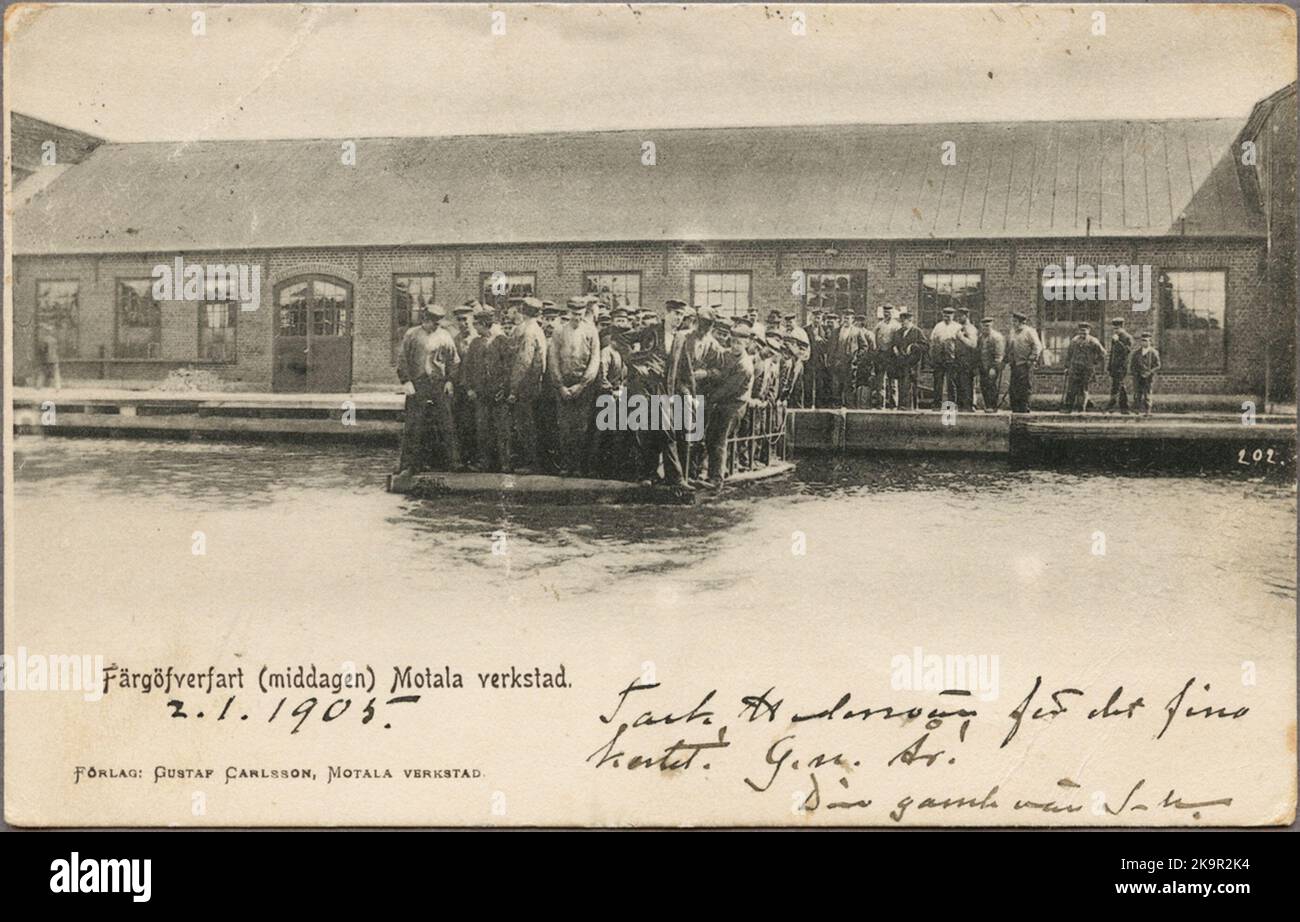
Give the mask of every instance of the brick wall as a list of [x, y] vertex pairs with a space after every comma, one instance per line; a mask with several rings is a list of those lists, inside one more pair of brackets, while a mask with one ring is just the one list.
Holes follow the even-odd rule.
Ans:
[[[669, 297], [689, 298], [692, 271], [750, 271], [753, 301], [760, 309], [797, 310], [802, 302], [792, 291], [792, 274], [803, 269], [867, 271], [867, 310], [873, 313], [883, 301], [917, 310], [921, 270], [980, 270], [984, 276], [986, 313], [1004, 330], [1014, 309], [1038, 317], [1038, 283], [1043, 267], [1073, 257], [1077, 263], [1151, 265], [1153, 269], [1215, 269], [1227, 272], [1227, 363], [1224, 372], [1166, 375], [1162, 391], [1188, 393], [1253, 393], [1261, 387], [1266, 339], [1261, 241], [1168, 238], [1133, 240], [1093, 238], [1002, 241], [899, 241], [738, 242], [698, 244], [580, 244], [340, 250], [285, 249], [266, 253], [183, 253], [186, 262], [255, 263], [263, 268], [262, 309], [239, 314], [237, 363], [205, 366], [233, 385], [269, 391], [272, 377], [273, 291], [279, 283], [308, 272], [331, 275], [351, 286], [354, 298], [353, 382], [356, 389], [393, 388], [393, 274], [433, 274], [438, 302], [449, 308], [479, 294], [480, 276], [498, 271], [535, 273], [538, 296], [559, 302], [581, 291], [584, 272], [640, 272], [642, 305], [658, 308]], [[22, 382], [33, 373], [35, 292], [38, 279], [79, 280], [82, 358], [96, 358], [100, 347], [112, 356], [115, 282], [120, 278], [146, 278], [158, 262], [170, 263], [174, 253], [136, 256], [16, 257], [14, 294], [15, 380]], [[197, 305], [177, 301], [164, 306], [167, 362], [64, 364], [64, 379], [97, 381], [126, 386], [145, 386], [179, 365], [192, 364], [197, 336]], [[1128, 329], [1136, 334], [1154, 326], [1158, 309], [1129, 312]], [[1060, 390], [1060, 376], [1049, 371], [1038, 376], [1041, 390]]]

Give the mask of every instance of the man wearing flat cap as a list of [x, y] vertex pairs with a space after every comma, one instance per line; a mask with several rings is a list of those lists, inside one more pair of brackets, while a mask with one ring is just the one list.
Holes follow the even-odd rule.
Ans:
[[901, 327], [901, 323], [894, 315], [893, 304], [886, 303], [881, 306], [881, 318], [874, 328], [875, 355], [873, 364], [875, 375], [873, 404], [881, 409], [895, 409], [898, 404], [898, 385], [897, 372], [893, 362], [893, 339]]
[[1111, 319], [1112, 330], [1107, 368], [1111, 381], [1110, 400], [1105, 412], [1113, 412], [1117, 409], [1126, 415], [1129, 411], [1129, 400], [1126, 381], [1129, 371], [1130, 359], [1134, 346], [1133, 336], [1124, 329], [1125, 321], [1121, 316]]
[[446, 313], [439, 305], [431, 304], [423, 310], [420, 325], [407, 331], [400, 346], [397, 373], [407, 395], [399, 470], [403, 473], [418, 473], [431, 468], [435, 451], [441, 455], [440, 461], [446, 469], [459, 470], [461, 465], [452, 405], [455, 379], [458, 373], [460, 361], [453, 337], [440, 326]]
[[463, 355], [458, 393], [462, 392], [474, 431], [474, 455], [462, 442], [462, 449], [468, 457], [474, 458], [472, 469], [491, 471], [499, 469], [500, 461], [494, 416], [496, 387], [492, 379], [493, 363], [491, 358], [502, 332], [496, 324], [493, 310], [480, 305], [473, 314], [472, 321], [476, 336], [470, 339]]
[[461, 454], [466, 460], [477, 459], [476, 426], [473, 402], [467, 398], [468, 386], [464, 379], [464, 361], [468, 355], [471, 344], [478, 336], [474, 322], [474, 316], [479, 305], [476, 300], [471, 299], [452, 311], [458, 328], [453, 337], [463, 364], [456, 378], [453, 410]]
[[1000, 401], [1000, 382], [1006, 354], [1006, 337], [993, 327], [993, 318], [987, 316], [981, 319], [981, 329], [978, 341], [978, 366], [982, 401], [985, 412], [996, 412]]
[[1012, 329], [1007, 339], [1005, 358], [1005, 364], [1010, 367], [1010, 380], [1008, 394], [1008, 402], [1012, 413], [1030, 413], [1030, 399], [1033, 389], [1033, 373], [1043, 353], [1043, 347], [1036, 331], [1027, 324], [1028, 316], [1017, 310], [1011, 314]]
[[955, 321], [959, 328], [956, 339], [956, 378], [957, 406], [959, 410], [970, 411], [974, 409], [975, 384], [979, 365], [978, 350], [979, 330], [971, 320], [969, 307], [957, 306]]
[[555, 438], [559, 474], [579, 475], [585, 465], [589, 424], [594, 416], [595, 382], [600, 370], [601, 348], [596, 327], [586, 319], [587, 304], [584, 299], [571, 299], [568, 304], [568, 313], [565, 322], [557, 327], [550, 340], [546, 366], [548, 379], [555, 396]]
[[916, 410], [919, 406], [919, 382], [922, 362], [930, 347], [926, 335], [914, 322], [910, 311], [903, 307], [898, 313], [900, 326], [893, 338], [891, 350], [893, 366], [898, 377], [899, 396], [898, 410]]
[[513, 356], [506, 400], [509, 406], [514, 437], [511, 446], [512, 457], [503, 463], [503, 470], [526, 474], [537, 472], [539, 461], [534, 403], [543, 395], [546, 366], [547, 342], [538, 319], [543, 306], [541, 301], [533, 297], [523, 298], [515, 309], [517, 313], [515, 329], [511, 335], [511, 349]]
[[1130, 361], [1130, 368], [1134, 379], [1135, 389], [1135, 411], [1149, 417], [1152, 411], [1152, 391], [1155, 377], [1161, 367], [1161, 361], [1159, 353], [1152, 344], [1152, 333], [1144, 330], [1140, 335], [1140, 343], [1133, 352]]
[[956, 404], [958, 393], [958, 336], [962, 328], [955, 320], [956, 308], [949, 306], [942, 309], [942, 318], [933, 328], [929, 336], [929, 356], [933, 377], [932, 409], [941, 410], [945, 402]]
[[748, 324], [740, 327], [741, 336], [733, 336], [733, 325], [727, 318], [716, 318], [714, 338], [721, 351], [721, 363], [717, 381], [706, 407], [705, 439], [708, 458], [708, 484], [716, 489], [721, 487], [728, 471], [727, 443], [738, 427], [747, 407], [755, 376], [753, 362], [748, 352], [747, 336]]
[[[703, 407], [707, 407], [717, 384], [722, 363], [722, 350], [712, 332], [718, 315], [716, 307], [701, 307], [696, 312], [694, 326], [682, 339], [680, 350], [675, 350], [670, 366], [670, 379], [675, 385], [677, 394], [684, 399], [684, 408], [690, 407], [689, 413], [702, 401]], [[689, 481], [696, 479], [708, 458], [703, 446], [695, 447], [687, 436], [694, 426], [688, 424], [683, 431], [677, 433], [677, 452]], [[706, 440], [708, 418], [704, 420]]]
[[1079, 322], [1076, 334], [1070, 340], [1065, 359], [1066, 382], [1062, 413], [1086, 412], [1088, 401], [1088, 389], [1096, 373], [1103, 365], [1107, 357], [1104, 347], [1091, 333], [1091, 323]]

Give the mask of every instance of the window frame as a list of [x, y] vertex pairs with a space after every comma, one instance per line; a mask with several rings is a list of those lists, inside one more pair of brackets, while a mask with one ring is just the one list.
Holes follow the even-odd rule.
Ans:
[[588, 284], [589, 276], [622, 276], [635, 277], [637, 281], [637, 303], [634, 308], [639, 311], [642, 307], [643, 275], [642, 270], [584, 270], [582, 274], [582, 283], [585, 295]]
[[[508, 301], [511, 295], [494, 296], [489, 300], [484, 300], [486, 282], [499, 271], [508, 278], [512, 276], [529, 276], [532, 280], [532, 292], [531, 297], [540, 298], [540, 290], [537, 271], [531, 270], [518, 271], [499, 269], [479, 273], [478, 292], [476, 296], [484, 305], [491, 307], [499, 313], [508, 307]], [[505, 300], [498, 303], [498, 297]]]
[[1045, 264], [1038, 268], [1035, 318], [1037, 330], [1044, 350], [1052, 349], [1053, 364], [1038, 367], [1038, 371], [1047, 374], [1064, 375], [1067, 369], [1064, 363], [1065, 354], [1069, 341], [1075, 335], [1078, 323], [1087, 320], [1092, 326], [1092, 335], [1105, 345], [1108, 337], [1106, 330], [1106, 305], [1114, 302], [1102, 300], [1076, 301], [1070, 300], [1069, 304], [1088, 305], [1090, 310], [1095, 310], [1096, 316], [1072, 318], [1069, 322], [1071, 329], [1066, 338], [1066, 343], [1064, 347], [1055, 348], [1050, 345], [1047, 331], [1048, 323], [1045, 316], [1047, 300], [1044, 293], [1043, 278], [1049, 264]]
[[40, 278], [35, 280], [36, 286], [35, 290], [34, 341], [36, 348], [36, 354], [40, 356], [40, 297], [42, 285], [61, 284], [70, 284], [76, 286], [77, 294], [77, 303], [73, 326], [76, 335], [77, 349], [71, 354], [65, 354], [60, 343], [59, 361], [79, 360], [81, 356], [80, 317], [81, 300], [80, 296], [81, 278]]
[[[205, 300], [198, 303], [197, 320], [196, 353], [198, 362], [213, 364], [231, 365], [238, 362], [239, 327], [238, 320], [241, 309], [240, 301]], [[229, 314], [233, 319], [227, 328], [231, 330], [231, 347], [232, 357], [225, 359], [213, 359], [206, 356], [203, 349], [203, 330], [210, 329], [205, 322], [208, 309], [219, 305], [225, 306]]]
[[394, 366], [398, 360], [402, 338], [410, 326], [398, 326], [398, 294], [397, 279], [402, 278], [430, 278], [433, 283], [430, 299], [430, 303], [436, 303], [438, 284], [435, 272], [393, 272], [390, 278], [390, 322], [392, 326], [392, 361]]
[[[1229, 331], [1231, 316], [1229, 290], [1230, 270], [1226, 267], [1153, 267], [1154, 277], [1152, 287], [1153, 304], [1151, 309], [1155, 314], [1152, 324], [1157, 340], [1162, 362], [1161, 372], [1192, 375], [1225, 375], [1228, 371], [1228, 359], [1231, 340]], [[1169, 273], [1184, 273], [1221, 274], [1223, 279], [1222, 352], [1220, 364], [1212, 368], [1180, 365], [1174, 364], [1167, 359], [1166, 329], [1158, 295], [1159, 277]]]
[[356, 293], [354, 284], [345, 278], [331, 275], [327, 272], [308, 272], [281, 279], [272, 287], [272, 305], [274, 312], [272, 323], [273, 336], [277, 338], [281, 336], [316, 338], [331, 338], [345, 334], [339, 332], [329, 333], [315, 333], [313, 329], [314, 318], [309, 310], [305, 320], [304, 333], [284, 333], [281, 321], [281, 312], [283, 308], [280, 302], [282, 290], [304, 282], [311, 283], [322, 282], [344, 290], [347, 316], [345, 324], [338, 327], [339, 331], [346, 328], [346, 336], [355, 339], [356, 307]]
[[694, 307], [696, 303], [696, 294], [697, 290], [696, 281], [698, 275], [744, 276], [747, 280], [747, 294], [748, 302], [744, 309], [727, 316], [736, 317], [743, 316], [754, 307], [753, 270], [709, 269], [691, 269], [690, 278], [689, 304]]
[[[163, 351], [163, 334], [164, 320], [162, 312], [162, 302], [154, 298], [152, 293], [154, 281], [153, 277], [122, 276], [114, 278], [115, 285], [113, 313], [113, 359], [121, 361], [157, 361], [164, 360]], [[122, 293], [127, 284], [133, 282], [144, 282], [148, 287], [148, 295], [158, 309], [157, 337], [157, 356], [126, 356], [121, 354], [122, 343], [120, 338], [122, 313]]]
[[[938, 317], [927, 319], [923, 317], [923, 294], [925, 289], [924, 278], [927, 274], [936, 275], [975, 275], [979, 277], [979, 285], [981, 308], [979, 317], [972, 316], [971, 321], [978, 326], [983, 317], [987, 315], [987, 271], [982, 268], [953, 268], [932, 267], [917, 269], [917, 293], [915, 309], [916, 325], [922, 328], [927, 335], [939, 321]], [[936, 308], [937, 314], [942, 314], [942, 308]]]
[[[823, 276], [828, 275], [850, 275], [850, 305], [848, 309], [852, 313], [856, 313], [856, 309], [853, 304], [853, 297], [852, 276], [858, 275], [862, 276], [861, 295], [861, 309], [870, 324], [874, 319], [868, 308], [869, 286], [869, 272], [867, 267], [838, 269], [832, 268], [804, 268], [799, 270], [802, 274], [803, 296], [801, 300], [801, 318], [805, 323], [810, 309], [808, 302], [809, 287], [808, 280], [811, 275]], [[837, 312], [842, 313], [837, 307]]]

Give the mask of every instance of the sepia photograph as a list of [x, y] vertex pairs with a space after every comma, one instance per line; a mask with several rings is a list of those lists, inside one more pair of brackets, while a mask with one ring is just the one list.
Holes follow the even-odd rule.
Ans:
[[[31, 3], [5, 9], [4, 823], [10, 828], [1185, 828], [1293, 827], [1296, 801], [1296, 10], [1269, 4], [205, 4]], [[108, 885], [84, 850], [47, 874], [55, 894]]]

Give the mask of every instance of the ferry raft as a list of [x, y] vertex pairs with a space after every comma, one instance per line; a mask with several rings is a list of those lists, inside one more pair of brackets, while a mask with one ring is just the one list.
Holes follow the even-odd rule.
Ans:
[[[728, 440], [725, 482], [721, 487], [703, 485], [690, 489], [664, 484], [554, 475], [470, 472], [436, 472], [388, 475], [387, 491], [427, 499], [458, 497], [498, 502], [554, 504], [697, 504], [733, 493], [736, 489], [786, 476], [796, 468], [789, 456], [789, 413], [782, 404], [755, 416], [748, 414], [744, 431]], [[692, 452], [704, 451], [703, 443], [692, 444]]]
[[723, 488], [719, 490], [704, 486], [690, 491], [666, 485], [590, 478], [535, 474], [522, 475], [468, 472], [433, 472], [410, 475], [388, 475], [388, 492], [410, 495], [423, 499], [437, 499], [455, 496], [497, 502], [556, 504], [695, 504], [726, 496], [736, 488], [785, 476], [795, 469], [794, 462], [782, 460], [728, 477]]

